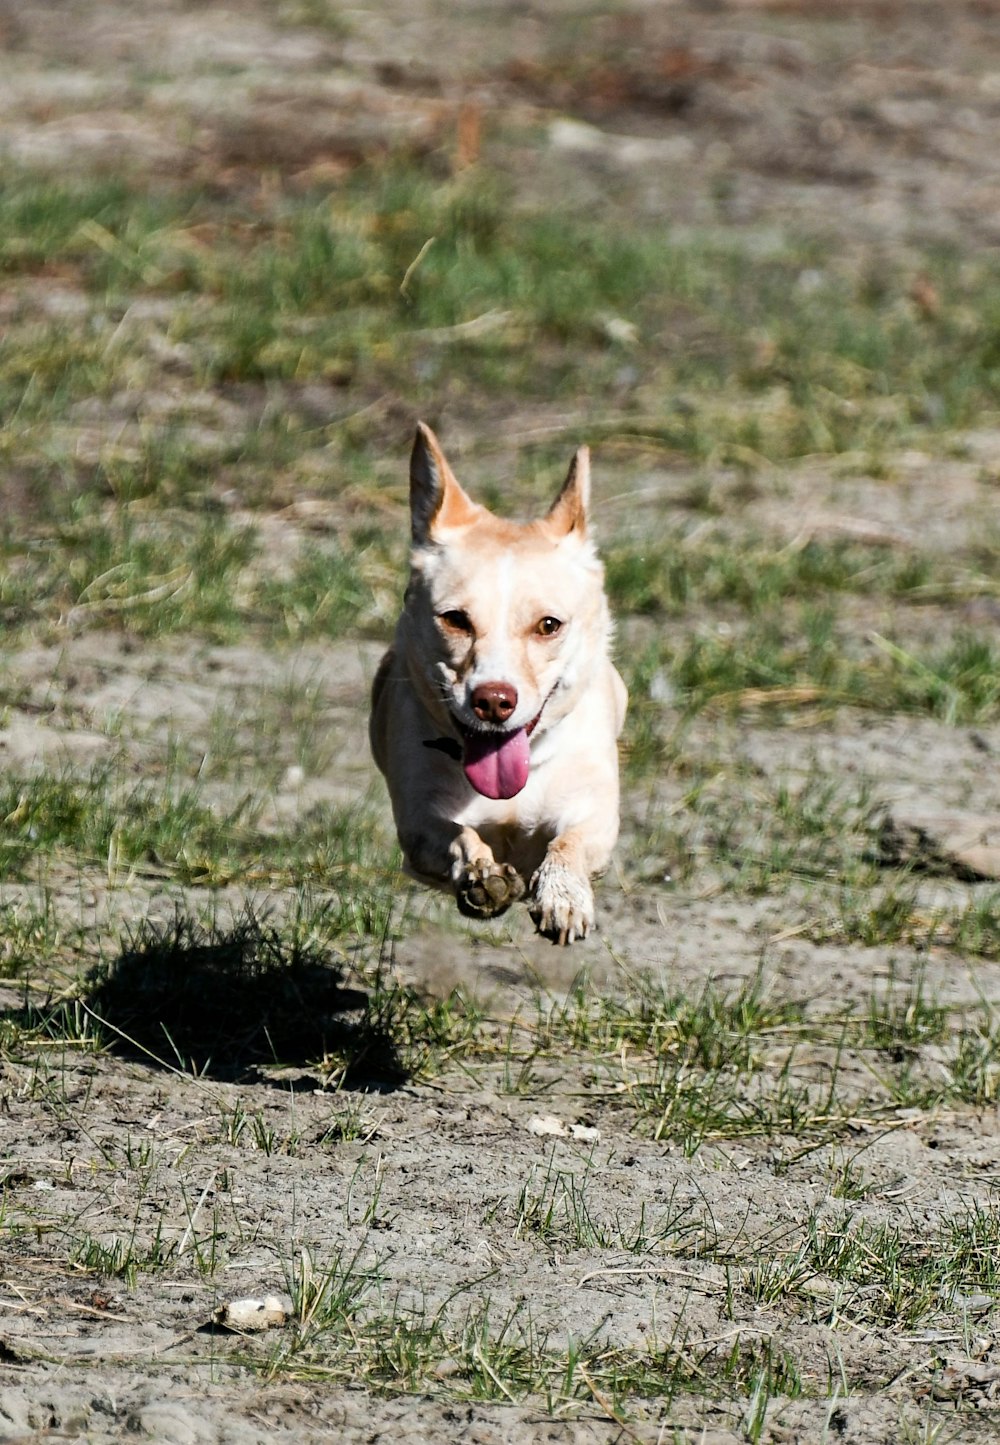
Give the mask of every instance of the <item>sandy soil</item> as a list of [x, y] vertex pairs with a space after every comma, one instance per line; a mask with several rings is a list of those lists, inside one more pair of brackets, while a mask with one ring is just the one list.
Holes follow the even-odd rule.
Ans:
[[[551, 1442], [690, 1439], [715, 1445], [749, 1438], [746, 1401], [680, 1397], [665, 1419], [653, 1398], [625, 1425], [598, 1392], [569, 1419], [517, 1404], [374, 1394], [305, 1378], [268, 1381], [244, 1364], [245, 1343], [209, 1328], [220, 1301], [287, 1289], [290, 1264], [304, 1248], [328, 1259], [340, 1249], [379, 1274], [382, 1300], [471, 1307], [488, 1292], [496, 1318], [527, 1301], [538, 1330], [635, 1347], [682, 1324], [710, 1358], [739, 1336], [792, 1347], [810, 1394], [772, 1402], [761, 1438], [777, 1441], [933, 1439], [932, 1382], [948, 1362], [964, 1385], [938, 1389], [946, 1440], [995, 1439], [995, 1399], [976, 1374], [998, 1358], [996, 1300], [947, 1312], [937, 1329], [838, 1328], [801, 1308], [727, 1300], [726, 1267], [692, 1249], [647, 1261], [623, 1249], [549, 1246], [516, 1230], [518, 1192], [548, 1168], [587, 1175], [591, 1207], [603, 1220], [635, 1225], [640, 1212], [684, 1209], [721, 1237], [773, 1242], [840, 1208], [829, 1189], [836, 1149], [802, 1150], [794, 1138], [761, 1137], [704, 1146], [693, 1158], [636, 1132], [607, 1061], [583, 1055], [557, 1070], [545, 1064], [523, 1092], [504, 1091], [500, 1068], [355, 1096], [329, 1095], [319, 1077], [235, 1083], [182, 1076], [119, 1058], [68, 1052], [50, 1059], [51, 1078], [12, 1064], [0, 1087], [0, 1163], [13, 1212], [29, 1207], [38, 1229], [5, 1242], [0, 1283], [0, 1439], [240, 1441], [268, 1440]], [[829, 223], [894, 248], [963, 228], [987, 246], [1000, 240], [1000, 16], [990, 4], [957, 4], [943, 28], [938, 5], [834, 5], [679, 3], [581, 19], [574, 4], [464, 7], [460, 18], [429, 1], [347, 11], [343, 28], [297, 23], [294, 5], [72, 4], [0, 3], [0, 151], [28, 164], [136, 166], [189, 176], [249, 173], [270, 159], [309, 176], [400, 137], [434, 142], [466, 100], [547, 127], [530, 184], [602, 195], [612, 181], [633, 205], [699, 222], [723, 182], [732, 227]], [[594, 989], [612, 992], [637, 971], [687, 986], [737, 984], [761, 967], [777, 994], [864, 1007], [874, 982], [918, 976], [945, 1003], [1000, 997], [1000, 968], [947, 952], [809, 942], [797, 932], [804, 892], [739, 897], [717, 890], [707, 862], [671, 885], [651, 878], [672, 859], [655, 855], [635, 878], [624, 866], [600, 885], [601, 933], [568, 954], [538, 941], [524, 913], [481, 936], [469, 935], [436, 900], [422, 901], [390, 961], [400, 978], [440, 997], [458, 983], [502, 1019], [543, 992], [559, 999], [586, 968]], [[206, 748], [219, 706], [246, 717], [295, 677], [318, 689], [330, 763], [274, 792], [273, 819], [287, 822], [319, 803], [381, 797], [364, 744], [365, 695], [379, 647], [364, 642], [278, 653], [175, 642], [148, 648], [90, 631], [6, 655], [0, 755], [19, 771], [41, 765], [83, 770], [122, 747], [134, 770], [155, 766], [172, 734]], [[742, 759], [762, 783], [809, 775], [871, 780], [877, 799], [1000, 813], [1000, 726], [957, 730], [932, 721], [844, 714], [797, 729], [703, 717], [687, 739], [691, 757]], [[754, 524], [798, 532], [851, 518], [945, 554], [1000, 518], [1000, 493], [982, 475], [997, 439], [986, 431], [967, 437], [946, 469], [917, 453], [898, 460], [905, 482], [891, 490], [811, 463], [783, 476], [752, 503]], [[955, 1108], [858, 1121], [850, 1142], [870, 1183], [865, 1218], [919, 1229], [968, 1205], [993, 1210], [1000, 1177], [996, 1112]], [[90, 938], [206, 906], [206, 895], [146, 876], [114, 877], [100, 863], [46, 886], [54, 907]], [[133, 1289], [67, 1265], [65, 1238], [83, 1233], [181, 1241], [168, 1271], [140, 1273]], [[666, 778], [626, 796], [622, 856], [641, 856], [654, 827], [683, 799], [683, 780]], [[219, 1121], [238, 1106], [305, 1142], [295, 1151], [264, 1152], [227, 1139]], [[226, 1237], [227, 1264], [212, 1277], [198, 1267], [194, 1215]], [[530, 1126], [541, 1113], [599, 1130], [599, 1143], [539, 1137]], [[580, 76], [554, 80], [550, 56], [577, 36]], [[974, 897], [979, 886], [931, 878], [920, 884], [928, 899]], [[148, 1148], [149, 1167], [102, 1167], [125, 1140]], [[33, 884], [6, 884], [4, 904], [41, 896]], [[218, 894], [213, 907], [239, 912], [243, 889]], [[851, 1061], [859, 1100], [869, 1086], [862, 1061]], [[669, 513], [671, 479], [649, 475]], [[352, 1138], [323, 1143], [349, 1115]], [[655, 75], [642, 55], [674, 55]], [[620, 61], [598, 64], [612, 38]]]

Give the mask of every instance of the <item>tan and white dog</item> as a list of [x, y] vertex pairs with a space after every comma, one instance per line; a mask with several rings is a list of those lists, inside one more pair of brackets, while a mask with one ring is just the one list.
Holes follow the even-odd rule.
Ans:
[[525, 524], [502, 520], [471, 500], [457, 482], [431, 429], [419, 424], [410, 463], [412, 545], [410, 578], [393, 645], [383, 658], [374, 681], [370, 733], [373, 755], [387, 781], [399, 838], [408, 870], [423, 881], [451, 889], [463, 914], [480, 919], [496, 916], [528, 892], [530, 913], [541, 934], [565, 944], [586, 936], [595, 919], [591, 877], [606, 867], [619, 831], [618, 737], [625, 714], [627, 691], [609, 656], [611, 626], [600, 563], [587, 532], [589, 452], [577, 450], [563, 488], [545, 517]]

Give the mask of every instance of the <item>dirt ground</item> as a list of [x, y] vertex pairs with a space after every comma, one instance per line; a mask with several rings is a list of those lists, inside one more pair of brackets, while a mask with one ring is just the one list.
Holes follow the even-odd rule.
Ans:
[[[999, 1301], [953, 1301], [917, 1328], [836, 1322], [829, 1280], [791, 1298], [731, 1288], [734, 1279], [843, 1208], [830, 1183], [846, 1160], [865, 1173], [864, 1220], [928, 1234], [961, 1209], [995, 1213], [1000, 1174], [995, 1105], [860, 1112], [835, 1145], [764, 1132], [683, 1150], [640, 1131], [626, 1105], [628, 1061], [569, 1052], [512, 1088], [502, 1062], [346, 1096], [307, 1074], [231, 1082], [69, 1048], [6, 1070], [0, 1093], [0, 1162], [12, 1220], [32, 1217], [33, 1232], [11, 1231], [0, 1261], [0, 1439], [211, 1441], [704, 1441], [984, 1441], [995, 1438]], [[619, 7], [602, 15], [574, 2], [448, 6], [420, 0], [343, 11], [282, 4], [0, 3], [0, 155], [58, 171], [98, 164], [189, 177], [242, 171], [272, 152], [283, 167], [314, 178], [361, 150], [448, 130], [463, 103], [524, 126], [524, 198], [558, 187], [694, 227], [710, 215], [738, 231], [810, 226], [897, 251], [963, 232], [970, 247], [1000, 243], [1000, 8], [987, 4], [864, 3], [818, 5], [740, 0]], [[679, 989], [735, 988], [763, 970], [768, 989], [809, 1009], [866, 1008], [874, 987], [922, 980], [929, 996], [954, 1007], [1000, 999], [1000, 964], [935, 944], [852, 942], [807, 931], [808, 885], [758, 893], [727, 889], [697, 836], [690, 868], [678, 870], [663, 828], [686, 808], [686, 780], [674, 773], [627, 789], [619, 865], [599, 886], [600, 932], [566, 953], [537, 940], [523, 911], [477, 935], [437, 900], [416, 893], [389, 962], [398, 979], [440, 999], [459, 986], [499, 1021], [567, 997], [582, 970], [597, 995], [644, 975]], [[246, 718], [306, 679], [319, 704], [327, 762], [302, 776], [294, 736], [278, 735], [269, 765], [287, 771], [270, 804], [275, 828], [326, 804], [366, 800], [388, 817], [365, 743], [366, 696], [381, 644], [353, 640], [275, 651], [69, 629], [65, 637], [6, 653], [0, 754], [9, 770], [83, 770], [123, 749], [136, 774], [157, 768], [173, 738], [209, 752], [219, 711]], [[495, 1321], [527, 1307], [538, 1334], [637, 1349], [683, 1332], [709, 1364], [748, 1339], [793, 1353], [806, 1390], [774, 1394], [761, 1417], [743, 1392], [681, 1392], [663, 1412], [652, 1389], [625, 1415], [598, 1385], [571, 1409], [449, 1394], [447, 1360], [437, 1389], [395, 1393], [293, 1369], [268, 1374], [245, 1341], [211, 1326], [224, 1301], [285, 1292], [303, 1254], [356, 1260], [386, 1307], [468, 1311], [488, 1296]], [[877, 803], [1000, 816], [1000, 728], [843, 710], [781, 727], [760, 714], [701, 714], [684, 740], [690, 760], [723, 759], [766, 794], [791, 777], [869, 787]], [[735, 524], [787, 537], [856, 525], [944, 558], [998, 527], [997, 432], [988, 418], [944, 459], [917, 451], [895, 458], [893, 486], [812, 460], [769, 474], [749, 499], [721, 469], [714, 483]], [[4, 904], [43, 899], [82, 936], [112, 938], [137, 922], [206, 911], [208, 892], [96, 862], [88, 870], [3, 887]], [[586, 1180], [589, 1212], [608, 1224], [601, 1242], [545, 1240], [518, 1228], [518, 1200], [553, 1176]], [[116, 1280], [67, 1261], [66, 1239], [171, 1239], [170, 1267]], [[678, 1214], [744, 1254], [699, 1245], [643, 1254], [622, 1243], [643, 1219]], [[965, 625], [996, 629], [998, 603], [987, 595], [919, 614], [913, 635]], [[989, 884], [936, 874], [915, 881], [927, 908], [987, 897]], [[668, 523], [686, 479], [651, 467], [641, 491]], [[297, 1147], [257, 1149], [219, 1123], [242, 1110]], [[632, 498], [607, 496], [599, 513], [604, 534], [628, 535]], [[870, 1065], [846, 1051], [839, 1087], [868, 1099]], [[199, 1244], [210, 1216], [228, 1251], [222, 1270], [205, 1269]], [[830, 1064], [823, 1045], [803, 1045], [795, 1064], [814, 1085]], [[214, 912], [238, 916], [247, 888], [212, 890]], [[505, 422], [524, 433], [552, 414], [543, 399]], [[268, 521], [275, 546], [302, 524], [287, 512]], [[859, 604], [858, 634], [881, 630], [878, 604]], [[552, 55], [576, 47], [579, 67], [553, 75]], [[287, 901], [263, 891], [257, 901], [280, 920]], [[141, 1162], [107, 1170], [127, 1142]], [[543, 1115], [566, 1125], [562, 1135], [538, 1133]], [[13, 983], [1, 995], [12, 1012], [22, 1001]]]

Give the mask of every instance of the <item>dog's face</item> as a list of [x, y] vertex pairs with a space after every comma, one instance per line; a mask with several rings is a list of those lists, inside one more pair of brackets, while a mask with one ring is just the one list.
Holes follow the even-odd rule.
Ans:
[[420, 427], [411, 462], [412, 562], [404, 621], [411, 675], [431, 713], [461, 739], [466, 777], [475, 790], [494, 799], [512, 797], [524, 787], [530, 771], [530, 739], [545, 732], [571, 709], [586, 682], [588, 666], [606, 651], [610, 628], [600, 565], [586, 531], [589, 478], [587, 449], [578, 450], [563, 488], [546, 517], [530, 523], [505, 522], [471, 501], [457, 483], [431, 431]]

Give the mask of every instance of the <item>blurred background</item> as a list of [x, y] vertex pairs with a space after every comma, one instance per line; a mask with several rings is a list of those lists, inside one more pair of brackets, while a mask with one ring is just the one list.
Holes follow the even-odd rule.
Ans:
[[[612, 5], [393, 1], [366, 9], [323, 0], [248, 0], [241, 4], [9, 0], [0, 7], [0, 273], [2, 280], [3, 525], [8, 551], [1, 613], [7, 625], [111, 616], [131, 629], [226, 628], [278, 616], [290, 574], [299, 576], [283, 622], [293, 632], [346, 623], [385, 628], [395, 562], [371, 531], [398, 518], [413, 418], [431, 420], [460, 463], [509, 507], [546, 492], [570, 445], [599, 443], [605, 512], [612, 531], [630, 520], [622, 490], [666, 508], [727, 511], [778, 467], [835, 458], [841, 475], [885, 477], [905, 453], [955, 438], [990, 468], [1000, 357], [996, 246], [1000, 235], [1000, 29], [989, 3], [934, 4], [776, 0], [700, 0]], [[326, 532], [346, 547], [334, 598], [299, 553], [300, 533]], [[281, 515], [254, 583], [244, 571], [255, 544], [233, 523], [258, 510]], [[11, 540], [70, 518], [74, 533], [25, 556]], [[880, 498], [874, 530], [902, 523], [903, 501]], [[128, 534], [108, 532], [117, 507], [131, 508]]]
[[676, 763], [676, 714], [772, 708], [814, 725], [844, 705], [977, 723], [997, 710], [997, 404], [1000, 364], [1000, 26], [985, 0], [950, 5], [945, 29], [934, 3], [687, 0], [657, 4], [390, 2], [366, 9], [322, 0], [248, 0], [244, 3], [23, 3], [0, 6], [0, 404], [3, 408], [0, 615], [12, 643], [166, 636], [255, 647], [389, 636], [405, 563], [406, 454], [418, 415], [437, 427], [462, 479], [488, 503], [508, 512], [545, 504], [579, 441], [596, 446], [597, 516], [633, 699], [625, 756], [635, 778]]

